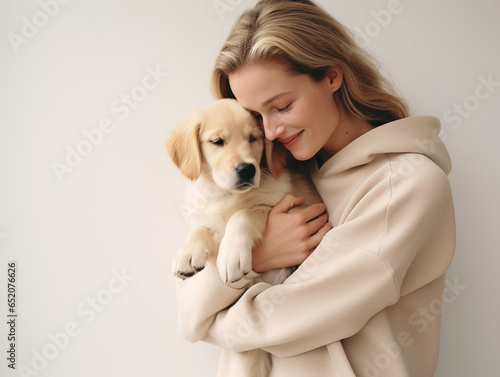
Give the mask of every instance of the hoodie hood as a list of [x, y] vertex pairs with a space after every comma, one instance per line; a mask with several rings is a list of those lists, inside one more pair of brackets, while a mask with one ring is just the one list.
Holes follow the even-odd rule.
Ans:
[[440, 128], [440, 122], [436, 117], [428, 116], [417, 116], [400, 119], [383, 125], [373, 129], [353, 141], [325, 162], [315, 173], [321, 176], [323, 172], [328, 171], [328, 175], [335, 174], [370, 163], [372, 161], [382, 154], [401, 153], [414, 153], [426, 155], [448, 175], [451, 170], [451, 160], [448, 151], [439, 136]]

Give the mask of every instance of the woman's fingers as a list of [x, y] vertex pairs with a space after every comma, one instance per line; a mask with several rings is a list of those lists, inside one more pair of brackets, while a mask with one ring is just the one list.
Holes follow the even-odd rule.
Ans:
[[310, 222], [325, 214], [326, 208], [324, 204], [322, 203], [315, 203], [301, 210], [302, 214], [303, 212], [304, 219], [306, 222]]
[[323, 237], [332, 227], [328, 222], [325, 205], [320, 202], [307, 207], [289, 211], [304, 203], [304, 198], [288, 194], [270, 211], [263, 239], [253, 248], [252, 268], [259, 273], [275, 268], [280, 268], [292, 266], [302, 263], [317, 246]]
[[[303, 204], [305, 197], [298, 197], [291, 194], [286, 194], [283, 198], [271, 211], [274, 214], [281, 213], [285, 213], [289, 211], [293, 208]], [[295, 212], [304, 222], [308, 222], [323, 214], [325, 212], [326, 208], [324, 204], [320, 202], [311, 205], [307, 207]]]
[[286, 194], [283, 198], [271, 211], [271, 212], [276, 213], [286, 213], [292, 208], [302, 204], [304, 202], [305, 198], [301, 197], [297, 197], [291, 194]]
[[310, 248], [310, 252], [313, 252], [315, 248], [319, 245], [323, 238], [333, 227], [329, 222], [325, 222], [327, 223], [322, 227], [308, 239], [309, 244]]
[[328, 221], [328, 216], [324, 211], [323, 213], [311, 220], [306, 224], [308, 229], [309, 235], [312, 235], [316, 233], [322, 229], [325, 225], [329, 224]]

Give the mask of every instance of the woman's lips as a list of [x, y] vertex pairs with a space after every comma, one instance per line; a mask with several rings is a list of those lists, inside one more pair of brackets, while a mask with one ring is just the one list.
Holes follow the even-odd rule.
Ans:
[[281, 143], [282, 143], [285, 148], [289, 149], [293, 147], [299, 140], [302, 135], [303, 131], [301, 131], [291, 136], [284, 138], [280, 138], [276, 140]]

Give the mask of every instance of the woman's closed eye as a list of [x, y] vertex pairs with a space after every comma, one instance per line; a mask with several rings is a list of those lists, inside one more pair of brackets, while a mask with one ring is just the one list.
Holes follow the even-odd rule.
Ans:
[[277, 109], [278, 112], [282, 112], [290, 109], [292, 105], [291, 101], [290, 103], [289, 103], [286, 105], [282, 107], [278, 108]]

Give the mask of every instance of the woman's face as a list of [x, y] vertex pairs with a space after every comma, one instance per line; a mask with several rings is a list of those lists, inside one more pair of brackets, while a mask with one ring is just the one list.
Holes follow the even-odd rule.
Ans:
[[316, 81], [306, 74], [297, 74], [290, 71], [284, 64], [272, 61], [266, 63], [247, 65], [229, 75], [229, 83], [236, 98], [243, 107], [252, 112], [263, 128], [268, 139], [280, 141], [292, 154], [297, 160], [306, 160], [311, 158], [322, 149], [330, 155], [335, 153], [342, 136], [339, 137], [341, 117], [341, 104], [334, 93], [338, 90], [342, 82], [342, 77], [339, 71], [332, 69], [321, 81]]

